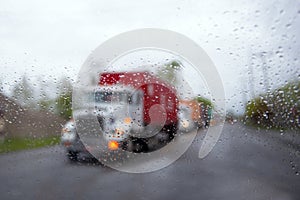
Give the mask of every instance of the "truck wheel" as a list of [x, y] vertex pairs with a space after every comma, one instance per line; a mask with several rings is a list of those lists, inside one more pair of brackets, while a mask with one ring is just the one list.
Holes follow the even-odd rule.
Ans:
[[79, 153], [72, 151], [68, 151], [67, 154], [69, 160], [73, 162], [78, 160], [77, 154]]
[[139, 139], [135, 141], [133, 141], [132, 147], [132, 151], [136, 153], [147, 152], [148, 150], [148, 146], [146, 142], [140, 139]]
[[163, 130], [163, 132], [167, 133], [169, 136], [169, 140], [168, 142], [174, 139], [175, 136], [177, 132], [177, 124], [172, 124], [174, 125], [169, 125], [164, 127]]

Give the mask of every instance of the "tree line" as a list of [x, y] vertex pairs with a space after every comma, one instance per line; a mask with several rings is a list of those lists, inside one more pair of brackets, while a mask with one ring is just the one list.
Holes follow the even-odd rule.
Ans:
[[287, 129], [285, 128], [294, 129], [300, 129], [300, 81], [287, 84], [286, 85], [266, 94], [262, 94], [248, 102], [245, 112], [245, 119], [247, 123], [258, 125], [268, 128], [272, 128]]
[[[71, 79], [67, 77], [63, 76], [60, 78], [49, 78], [47, 79], [40, 77], [35, 78], [27, 76], [27, 74], [24, 74], [10, 86], [10, 92], [5, 95], [11, 98], [21, 106], [26, 109], [32, 109], [38, 111], [45, 111], [53, 113], [61, 116], [66, 119], [70, 119], [72, 116], [72, 88], [73, 83]], [[181, 74], [182, 64], [179, 60], [171, 60], [170, 62], [165, 64], [161, 70], [157, 71], [158, 77], [172, 84], [176, 85], [180, 84], [180, 79], [178, 74]], [[193, 98], [204, 105], [208, 108], [213, 108], [211, 101], [202, 97], [198, 96]], [[2, 88], [0, 92], [3, 93]]]
[[3, 91], [3, 83], [1, 83], [1, 93], [3, 93], [25, 109], [40, 111], [44, 111], [59, 115], [64, 118], [67, 119], [71, 118], [72, 114], [72, 82], [70, 78], [64, 76], [58, 79], [55, 78], [51, 79], [44, 79], [40, 77], [34, 78], [27, 76], [25, 73], [22, 77], [14, 82], [14, 84], [10, 85], [10, 91], [8, 92]]

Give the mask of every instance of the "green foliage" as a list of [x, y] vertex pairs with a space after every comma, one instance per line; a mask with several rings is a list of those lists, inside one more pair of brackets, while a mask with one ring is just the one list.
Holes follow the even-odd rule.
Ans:
[[56, 100], [56, 108], [57, 114], [68, 120], [69, 119], [71, 119], [72, 115], [72, 92], [66, 92], [68, 93], [61, 94]]
[[176, 73], [179, 71], [182, 65], [179, 61], [175, 60], [174, 60], [170, 62], [166, 64], [165, 64], [164, 68], [158, 72], [158, 76], [162, 79], [166, 81], [171, 84], [176, 85], [178, 82]]
[[266, 124], [267, 121], [269, 117], [270, 111], [267, 105], [266, 101], [263, 97], [259, 97], [252, 100], [246, 105], [246, 114], [247, 118], [253, 122], [255, 122], [258, 124]]
[[209, 108], [213, 108], [212, 109], [214, 108], [213, 104], [209, 99], [199, 96], [195, 98], [196, 101], [203, 104], [205, 106]]
[[0, 153], [5, 153], [13, 151], [18, 151], [28, 149], [40, 148], [42, 147], [51, 146], [59, 144], [60, 140], [60, 136], [48, 136], [50, 137], [36, 138], [5, 138], [3, 142], [1, 143], [0, 144]]
[[177, 61], [178, 60], [174, 60], [172, 61], [166, 65], [174, 69], [179, 69], [181, 66], [182, 65], [181, 62]]
[[203, 117], [204, 117], [203, 120], [205, 127], [208, 127], [210, 125], [210, 121], [212, 117], [213, 113], [213, 111], [212, 111], [214, 107], [212, 102], [208, 99], [200, 96], [198, 96], [194, 98], [198, 103], [201, 103], [201, 109], [204, 114]]
[[281, 102], [286, 102], [283, 104], [288, 104], [292, 106], [300, 107], [300, 81], [296, 83], [289, 83], [284, 86], [285, 87], [280, 88], [277, 90], [271, 95], [269, 95], [270, 98], [274, 97], [281, 100]]
[[63, 76], [59, 82], [60, 82], [59, 88], [60, 94], [57, 98], [55, 102], [55, 110], [57, 114], [64, 118], [68, 120], [69, 119], [72, 117], [72, 85], [69, 79]]
[[53, 106], [55, 103], [55, 101], [50, 99], [43, 99], [39, 100], [38, 104], [39, 108], [37, 109], [45, 111], [49, 111], [53, 112]]
[[282, 129], [288, 128], [292, 129], [296, 128], [300, 128], [300, 89], [300, 82], [293, 83], [289, 83], [282, 87], [271, 92], [267, 94], [262, 95], [258, 98], [253, 99], [247, 104], [246, 108], [245, 117], [247, 121], [253, 124], [258, 124], [265, 127], [270, 128], [278, 128]]

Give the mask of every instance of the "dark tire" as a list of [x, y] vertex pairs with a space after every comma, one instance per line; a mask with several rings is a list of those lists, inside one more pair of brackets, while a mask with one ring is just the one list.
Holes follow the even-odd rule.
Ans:
[[144, 140], [140, 139], [135, 139], [137, 140], [133, 141], [133, 145], [132, 149], [133, 147], [132, 151], [136, 153], [147, 152], [148, 150], [148, 146], [146, 142]]
[[69, 151], [68, 150], [67, 155], [68, 159], [73, 162], [76, 162], [78, 159], [77, 155], [79, 154], [77, 152]]
[[169, 137], [169, 140], [166, 142], [169, 142], [174, 139], [174, 138], [177, 133], [177, 124], [171, 124], [173, 125], [168, 125], [163, 128], [163, 132], [167, 133]]

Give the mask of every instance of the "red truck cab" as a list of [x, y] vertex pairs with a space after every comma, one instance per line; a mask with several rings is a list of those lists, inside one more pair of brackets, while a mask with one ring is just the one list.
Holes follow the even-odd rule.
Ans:
[[[165, 132], [170, 135], [169, 139], [172, 139], [177, 130], [178, 118], [178, 100], [175, 88], [148, 72], [106, 72], [100, 74], [99, 81], [99, 87], [95, 93], [100, 93], [107, 96], [106, 106], [99, 108], [99, 118], [102, 124], [107, 125], [108, 129], [103, 128], [105, 134], [109, 135], [109, 141], [116, 139], [119, 143], [131, 141], [139, 141], [147, 144], [148, 139], [153, 140], [153, 138], [157, 132]], [[111, 129], [126, 130], [126, 137], [123, 133], [121, 138], [113, 134], [110, 134], [119, 132], [110, 130]], [[108, 99], [109, 95], [120, 101], [113, 101]], [[118, 126], [112, 126], [107, 124], [114, 122], [118, 122]], [[153, 131], [148, 136], [149, 130]]]

